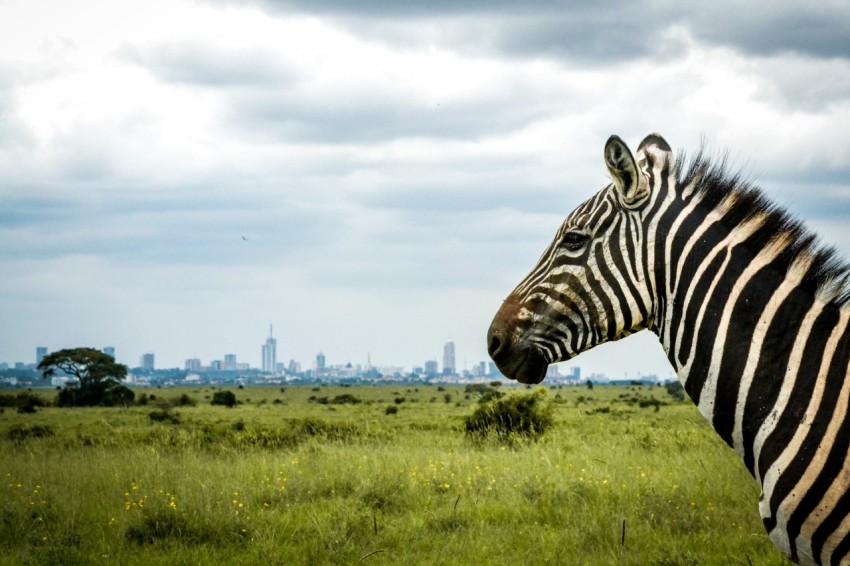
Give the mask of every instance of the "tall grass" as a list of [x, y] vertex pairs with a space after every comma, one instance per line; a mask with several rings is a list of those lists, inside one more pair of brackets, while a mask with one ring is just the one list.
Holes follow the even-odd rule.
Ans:
[[[757, 487], [733, 453], [719, 441], [690, 404], [669, 403], [663, 389], [549, 391], [555, 423], [536, 443], [473, 443], [464, 435], [464, 419], [477, 407], [477, 397], [450, 387], [451, 403], [435, 387], [381, 388], [239, 390], [236, 408], [210, 406], [211, 391], [156, 392], [159, 398], [188, 394], [198, 405], [179, 407], [179, 423], [150, 421], [151, 406], [128, 409], [41, 409], [35, 414], [2, 413], [0, 422], [0, 562], [12, 564], [187, 564], [210, 563], [334, 564], [782, 564], [786, 561], [771, 547], [757, 515]], [[309, 399], [351, 394], [363, 402], [321, 405]], [[13, 433], [35, 427], [49, 427], [53, 435]], [[388, 405], [399, 407], [395, 414], [385, 413]]]

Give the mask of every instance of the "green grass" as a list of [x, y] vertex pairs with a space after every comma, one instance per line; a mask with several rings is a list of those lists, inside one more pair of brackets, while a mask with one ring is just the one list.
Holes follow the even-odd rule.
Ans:
[[[786, 564], [765, 535], [757, 511], [758, 488], [734, 454], [719, 440], [690, 403], [670, 404], [663, 389], [611, 388], [550, 390], [555, 425], [537, 442], [471, 442], [463, 432], [463, 419], [476, 408], [478, 396], [458, 388], [403, 387], [339, 388], [233, 389], [241, 404], [233, 408], [210, 406], [213, 390], [153, 390], [158, 399], [133, 409], [40, 409], [36, 414], [0, 413], [0, 559], [2, 564], [357, 564]], [[166, 409], [176, 420], [153, 421], [148, 414], [185, 392], [198, 404]], [[329, 402], [349, 394], [362, 402]]]

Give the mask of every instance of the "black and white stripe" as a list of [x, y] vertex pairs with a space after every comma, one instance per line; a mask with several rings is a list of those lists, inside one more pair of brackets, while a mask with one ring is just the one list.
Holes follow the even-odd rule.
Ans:
[[611, 136], [603, 154], [613, 182], [569, 214], [536, 266], [503, 303], [488, 332], [489, 353], [504, 374], [528, 384], [542, 381], [548, 364], [566, 360], [594, 346], [648, 328], [656, 334], [688, 394], [717, 432], [740, 456], [763, 490], [759, 509], [771, 540], [793, 560], [806, 564], [850, 564], [850, 333], [850, 298], [847, 265], [838, 261], [832, 251], [816, 245], [814, 236], [755, 189], [701, 154], [689, 162], [674, 158], [668, 144], [655, 133], [643, 140], [634, 156], [619, 138]]

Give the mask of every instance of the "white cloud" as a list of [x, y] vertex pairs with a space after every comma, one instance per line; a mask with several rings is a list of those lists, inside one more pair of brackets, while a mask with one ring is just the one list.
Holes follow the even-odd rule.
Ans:
[[[4, 275], [0, 319], [21, 321], [0, 334], [0, 361], [29, 360], [35, 345], [116, 344], [133, 365], [142, 352], [154, 349], [162, 365], [180, 365], [186, 356], [219, 357], [227, 351], [256, 364], [269, 319], [274, 319], [283, 357], [308, 361], [322, 348], [332, 363], [365, 360], [409, 366], [434, 357], [450, 335], [469, 364], [485, 358], [484, 332], [501, 300], [533, 264], [568, 211], [608, 182], [601, 158], [605, 138], [616, 132], [634, 146], [648, 133], [659, 130], [674, 146], [696, 151], [702, 138], [730, 154], [787, 203], [843, 242], [848, 239], [840, 227], [849, 186], [850, 70], [846, 57], [835, 56], [829, 33], [806, 51], [799, 40], [783, 50], [772, 33], [758, 46], [744, 33], [770, 24], [783, 31], [796, 8], [784, 7], [766, 24], [745, 10], [739, 26], [725, 33], [713, 12], [663, 4], [635, 5], [619, 14], [658, 24], [647, 34], [622, 38], [622, 27], [610, 27], [610, 12], [591, 6], [570, 10], [551, 3], [518, 14], [514, 3], [425, 6], [408, 10], [370, 2], [348, 11], [318, 4], [310, 14], [292, 4], [167, 3], [34, 3], [0, 4], [0, 253]], [[577, 363], [611, 372], [641, 369], [667, 375], [663, 358], [638, 358], [648, 338], [617, 345], [630, 356], [590, 354]], [[840, 29], [847, 21], [843, 8], [828, 29]]]

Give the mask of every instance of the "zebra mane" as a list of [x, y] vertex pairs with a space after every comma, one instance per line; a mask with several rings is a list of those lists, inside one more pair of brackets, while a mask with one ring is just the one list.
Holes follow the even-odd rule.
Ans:
[[690, 159], [685, 152], [680, 152], [675, 160], [678, 177], [676, 190], [685, 198], [700, 197], [702, 206], [713, 209], [723, 205], [729, 208], [721, 221], [731, 230], [756, 216], [762, 216], [761, 224], [768, 229], [759, 232], [768, 235], [754, 244], [761, 246], [769, 245], [783, 239], [789, 242], [787, 248], [793, 258], [789, 266], [810, 264], [801, 283], [802, 287], [808, 288], [825, 302], [840, 308], [850, 308], [850, 264], [841, 258], [834, 247], [823, 244], [815, 233], [785, 209], [770, 200], [761, 189], [742, 176], [740, 171], [730, 170], [727, 163], [728, 157], [725, 153], [718, 159], [711, 159], [706, 152], [703, 148]]

